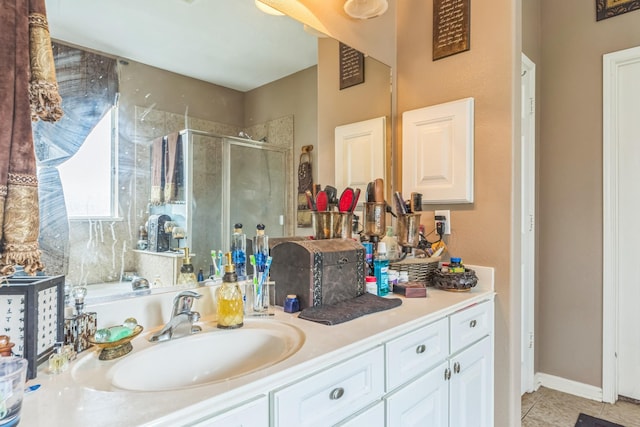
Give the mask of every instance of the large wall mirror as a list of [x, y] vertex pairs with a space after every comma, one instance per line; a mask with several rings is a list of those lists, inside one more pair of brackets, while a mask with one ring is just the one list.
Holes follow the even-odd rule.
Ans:
[[[65, 274], [70, 285], [114, 283], [111, 288], [100, 285], [100, 294], [132, 293], [118, 284], [126, 274], [137, 270], [138, 232], [153, 212], [151, 205], [153, 140], [170, 134], [189, 130], [200, 136], [228, 137], [250, 146], [274, 148], [287, 159], [269, 167], [284, 168], [276, 181], [285, 187], [271, 190], [284, 194], [281, 235], [310, 234], [310, 230], [297, 227], [297, 170], [301, 147], [314, 145], [314, 158], [320, 151], [333, 158], [333, 140], [319, 140], [318, 134], [332, 134], [336, 126], [382, 116], [391, 117], [390, 68], [370, 57], [365, 58], [365, 83], [343, 90], [339, 88], [338, 41], [320, 36], [287, 16], [271, 16], [257, 9], [254, 0], [173, 0], [169, 2], [114, 0], [98, 3], [81, 0], [46, 0], [53, 49], [76, 49], [114, 59], [117, 89], [111, 106], [103, 111], [115, 112], [109, 122], [117, 137], [114, 144], [117, 150], [112, 169], [115, 179], [112, 193], [115, 204], [112, 214], [102, 217], [69, 217], [56, 180], [50, 181], [44, 170], [56, 162], [40, 161], [41, 243], [47, 274]], [[226, 250], [198, 240], [211, 238], [210, 234], [194, 230], [180, 245]], [[62, 97], [66, 115], [80, 122], [95, 113], [95, 104], [76, 114]], [[213, 229], [231, 231], [235, 218], [210, 216]], [[224, 159], [204, 150], [199, 163], [212, 171]], [[36, 148], [49, 152], [50, 158], [63, 149], [47, 147], [50, 142], [36, 131]], [[194, 265], [208, 272], [209, 253], [199, 253], [194, 259]], [[321, 169], [324, 176], [333, 176], [333, 164], [313, 164], [315, 177]], [[110, 71], [100, 71], [81, 84], [90, 86], [106, 77]], [[319, 112], [319, 98], [332, 109], [330, 115]], [[197, 208], [200, 214], [217, 209], [202, 202]], [[259, 46], [257, 50], [245, 51], [237, 42]], [[247, 235], [251, 236], [256, 224], [246, 224]], [[255, 174], [269, 177], [268, 170], [254, 170]], [[132, 53], [138, 44], [146, 46], [141, 53]], [[331, 117], [330, 123], [317, 121], [319, 116]], [[270, 27], [288, 31], [280, 37]], [[85, 176], [97, 173], [91, 166]], [[244, 62], [228, 62], [225, 57]], [[73, 79], [64, 84], [74, 85]]]

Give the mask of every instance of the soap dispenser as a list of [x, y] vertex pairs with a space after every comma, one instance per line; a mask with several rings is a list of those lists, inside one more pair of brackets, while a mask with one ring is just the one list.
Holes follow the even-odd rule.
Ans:
[[193, 265], [191, 262], [191, 256], [189, 253], [189, 247], [179, 248], [182, 249], [184, 253], [182, 266], [181, 266], [177, 284], [180, 285], [196, 285], [198, 284]]
[[225, 272], [221, 284], [216, 291], [217, 315], [217, 327], [224, 329], [232, 329], [242, 327], [244, 318], [243, 299], [242, 292], [237, 281], [237, 276], [234, 264], [232, 260], [232, 254], [229, 252], [225, 254], [226, 259], [226, 263], [224, 267]]

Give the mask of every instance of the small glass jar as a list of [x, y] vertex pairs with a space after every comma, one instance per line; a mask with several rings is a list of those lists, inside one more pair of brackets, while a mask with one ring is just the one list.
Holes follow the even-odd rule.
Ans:
[[394, 285], [397, 285], [399, 282], [400, 271], [393, 270], [389, 269], [391, 270], [388, 270], [388, 274], [389, 284], [390, 290], [392, 290]]
[[48, 359], [48, 363], [49, 373], [54, 374], [59, 374], [63, 372], [67, 369], [69, 362], [67, 355], [63, 351], [63, 345], [62, 341], [54, 344], [54, 352], [50, 355]]
[[286, 298], [284, 304], [284, 312], [290, 313], [294, 313], [299, 311], [300, 310], [299, 306], [299, 302], [297, 298], [297, 295], [293, 294], [289, 294]]
[[409, 275], [408, 271], [403, 271], [399, 272], [398, 282], [401, 283], [405, 283], [409, 282]]
[[449, 267], [449, 272], [452, 273], [463, 273], [465, 270], [464, 265], [463, 267], [461, 258], [457, 257], [451, 257]]

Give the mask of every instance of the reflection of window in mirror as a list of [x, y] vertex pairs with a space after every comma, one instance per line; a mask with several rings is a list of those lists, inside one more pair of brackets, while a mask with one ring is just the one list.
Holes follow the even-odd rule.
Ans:
[[116, 217], [117, 195], [117, 168], [115, 160], [117, 156], [117, 132], [115, 127], [117, 122], [117, 107], [113, 106], [102, 118], [87, 137], [77, 153], [58, 167], [62, 184], [67, 212], [69, 219], [104, 219]]

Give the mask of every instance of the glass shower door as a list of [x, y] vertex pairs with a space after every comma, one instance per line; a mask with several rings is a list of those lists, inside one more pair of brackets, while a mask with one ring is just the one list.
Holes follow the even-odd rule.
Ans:
[[285, 231], [286, 191], [286, 150], [278, 147], [270, 147], [265, 144], [255, 145], [228, 139], [229, 145], [229, 175], [228, 196], [229, 214], [228, 223], [232, 226], [237, 223], [241, 223], [249, 241], [254, 236], [257, 224], [265, 224], [265, 231], [268, 236], [275, 237], [282, 237]]

